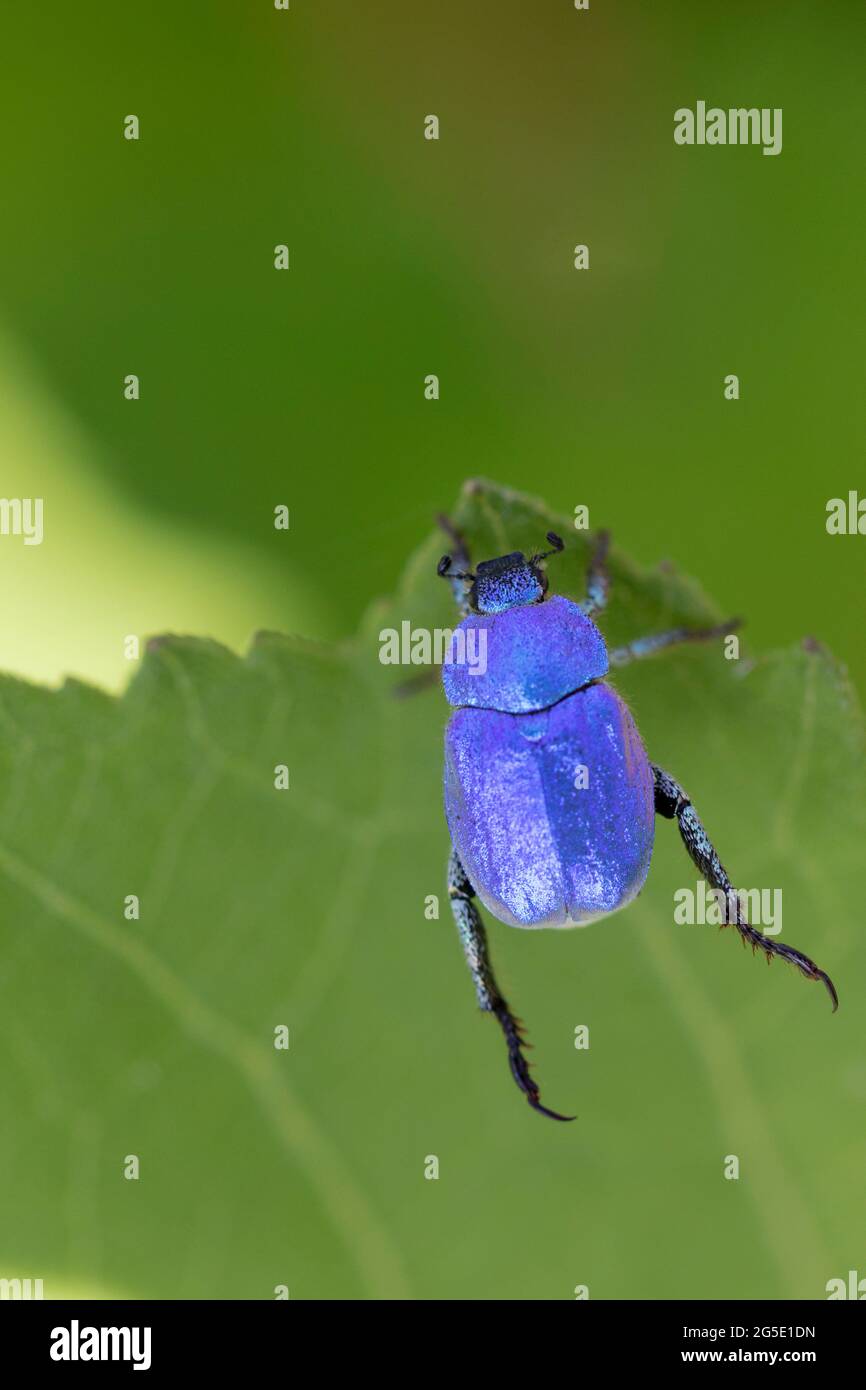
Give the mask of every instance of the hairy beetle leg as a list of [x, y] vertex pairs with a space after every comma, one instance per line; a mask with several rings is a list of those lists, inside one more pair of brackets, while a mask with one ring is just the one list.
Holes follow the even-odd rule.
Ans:
[[681, 643], [708, 641], [720, 636], [726, 636], [737, 630], [742, 624], [742, 618], [734, 618], [708, 628], [691, 628], [681, 627], [639, 638], [622, 647], [611, 650], [609, 654], [609, 662], [611, 666], [624, 666], [632, 661], [653, 655], [659, 651]]
[[511, 1013], [497, 986], [490, 962], [484, 925], [474, 900], [475, 893], [456, 852], [452, 848], [448, 866], [448, 888], [452, 911], [476, 991], [480, 1009], [494, 1014], [501, 1027], [507, 1043], [512, 1076], [533, 1109], [553, 1119], [567, 1121], [575, 1118], [550, 1110], [541, 1104], [539, 1087], [530, 1074], [529, 1065], [522, 1049], [530, 1045], [522, 1038], [522, 1025]]
[[448, 538], [451, 544], [450, 567], [454, 571], [453, 575], [447, 573], [443, 574], [449, 581], [458, 610], [461, 618], [466, 617], [470, 611], [468, 596], [468, 581], [462, 577], [471, 569], [471, 561], [467, 543], [462, 533], [446, 514], [438, 514], [436, 518], [438, 524]]
[[528, 1062], [521, 1049], [531, 1046], [523, 1036], [522, 1023], [511, 1014], [505, 1001], [500, 998], [493, 1010], [505, 1036], [508, 1047], [511, 1071], [516, 1083], [526, 1096], [529, 1105], [540, 1113], [558, 1121], [571, 1121], [577, 1117], [563, 1115], [548, 1108], [541, 1104], [539, 1088], [531, 1076]]
[[[453, 569], [460, 572], [468, 571], [471, 565], [468, 548], [462, 533], [445, 514], [437, 514], [436, 521], [450, 541], [452, 549], [450, 557]], [[394, 685], [390, 692], [393, 697], [399, 699], [410, 698], [435, 686], [441, 677], [441, 666], [437, 664]], [[461, 618], [469, 613], [466, 581], [447, 575]]]
[[437, 524], [449, 539], [452, 547], [452, 561], [456, 568], [462, 570], [467, 570], [471, 568], [471, 561], [467, 543], [463, 534], [446, 514], [440, 512], [436, 517]]
[[587, 572], [587, 597], [579, 606], [588, 617], [603, 610], [607, 603], [610, 585], [610, 580], [607, 568], [607, 556], [611, 534], [606, 529], [597, 533]]
[[426, 668], [418, 674], [397, 683], [392, 686], [389, 693], [393, 698], [402, 699], [408, 698], [432, 688], [437, 684], [441, 675], [441, 667], [437, 664]]
[[838, 1006], [838, 995], [830, 977], [809, 958], [795, 948], [767, 936], [748, 923], [743, 916], [737, 894], [701, 821], [684, 791], [670, 776], [657, 766], [653, 767], [656, 812], [666, 818], [676, 820], [684, 844], [693, 862], [711, 887], [722, 890], [733, 914], [733, 921], [743, 941], [764, 952], [769, 963], [774, 956], [792, 963], [807, 978], [823, 982], [829, 994], [835, 1011]]

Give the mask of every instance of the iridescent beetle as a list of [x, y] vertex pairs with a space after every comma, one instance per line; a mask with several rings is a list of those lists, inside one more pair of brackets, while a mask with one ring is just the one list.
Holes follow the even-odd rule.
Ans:
[[[836, 1010], [838, 999], [830, 977], [801, 952], [764, 935], [746, 921], [733, 886], [687, 795], [672, 777], [649, 761], [631, 714], [620, 695], [605, 680], [608, 670], [682, 642], [707, 640], [733, 631], [735, 621], [700, 630], [680, 628], [639, 639], [610, 652], [591, 615], [604, 608], [607, 597], [607, 533], [600, 534], [589, 566], [586, 600], [580, 605], [560, 596], [547, 597], [547, 577], [541, 562], [563, 549], [563, 541], [551, 531], [546, 537], [553, 550], [527, 558], [520, 551], [481, 563], [473, 574], [462, 536], [442, 517], [455, 551], [440, 560], [437, 573], [451, 582], [463, 618], [453, 636], [442, 675], [445, 692], [453, 710], [445, 735], [445, 808], [452, 844], [447, 877], [450, 901], [481, 1009], [494, 1013], [505, 1035], [512, 1075], [533, 1108], [556, 1120], [570, 1119], [543, 1106], [525, 1057], [522, 1027], [496, 985], [477, 899], [502, 923], [524, 928], [580, 926], [627, 906], [642, 889], [651, 862], [655, 814], [676, 820], [686, 849], [708, 884], [724, 894], [730, 919], [746, 943], [793, 963], [806, 977], [824, 982]], [[470, 647], [477, 655], [485, 650], [485, 662], [456, 659]]]

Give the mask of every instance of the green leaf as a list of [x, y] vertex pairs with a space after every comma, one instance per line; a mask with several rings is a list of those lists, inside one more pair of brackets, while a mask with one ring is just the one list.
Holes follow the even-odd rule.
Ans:
[[[731, 931], [673, 924], [673, 891], [696, 881], [673, 826], [661, 821], [648, 885], [631, 909], [579, 932], [521, 932], [488, 922], [500, 982], [527, 1024], [545, 1100], [580, 1117], [559, 1127], [531, 1113], [512, 1084], [497, 1027], [478, 1012], [447, 907], [440, 762], [447, 707], [437, 688], [400, 701], [392, 691], [409, 672], [379, 663], [379, 631], [390, 625], [453, 626], [449, 587], [434, 574], [443, 538], [433, 532], [409, 564], [396, 596], [369, 614], [357, 639], [338, 650], [264, 633], [243, 660], [211, 642], [172, 636], [153, 641], [129, 690], [117, 701], [73, 682], [55, 693], [6, 678], [0, 687], [4, 803], [0, 812], [0, 1033], [4, 1046], [0, 1260], [6, 1277], [44, 1277], [46, 1296], [97, 1291], [102, 1296], [271, 1298], [285, 1284], [293, 1297], [566, 1298], [582, 1283], [593, 1297], [824, 1297], [825, 1281], [861, 1264], [864, 1068], [859, 998], [866, 982], [859, 927], [863, 721], [842, 671], [814, 645], [727, 662], [720, 644], [677, 650], [616, 673], [652, 756], [687, 787], [736, 883], [783, 890], [785, 938], [832, 974], [842, 1002], [835, 1016], [821, 987], [742, 949]], [[588, 540], [543, 505], [485, 484], [468, 485], [454, 510], [478, 557], [539, 546], [550, 527], [566, 535], [566, 553], [549, 561], [552, 588], [581, 597]], [[601, 621], [610, 641], [723, 616], [669, 565], [644, 573], [613, 549], [611, 605]], [[739, 1157], [740, 1179], [724, 1179], [725, 1155]], [[577, 1024], [590, 1027], [589, 1050], [574, 1049]], [[123, 916], [129, 894], [140, 897], [140, 920]], [[439, 895], [440, 920], [424, 917], [429, 894]], [[289, 790], [275, 789], [274, 769], [289, 767]], [[437, 1155], [440, 1178], [425, 1180], [425, 1158]], [[123, 1176], [128, 1155], [140, 1159], [139, 1180]], [[273, 1046], [278, 1026], [289, 1027], [289, 1050]]]

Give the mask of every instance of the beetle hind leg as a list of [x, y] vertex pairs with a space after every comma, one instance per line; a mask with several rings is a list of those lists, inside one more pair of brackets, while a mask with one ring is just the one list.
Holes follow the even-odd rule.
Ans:
[[809, 958], [795, 948], [767, 936], [748, 923], [743, 914], [738, 896], [700, 819], [684, 791], [670, 776], [657, 766], [653, 766], [655, 805], [656, 813], [666, 818], [676, 820], [685, 847], [695, 865], [710, 886], [723, 892], [728, 908], [727, 917], [736, 927], [743, 942], [763, 951], [769, 963], [775, 955], [794, 965], [806, 978], [821, 981], [828, 991], [835, 1011], [838, 1006], [837, 992], [830, 977]]
[[576, 1117], [562, 1115], [541, 1105], [539, 1087], [532, 1077], [523, 1049], [530, 1046], [525, 1039], [521, 1022], [511, 1012], [496, 983], [490, 962], [485, 928], [475, 900], [475, 893], [456, 852], [452, 849], [448, 866], [448, 890], [452, 911], [476, 991], [480, 1008], [496, 1017], [506, 1040], [512, 1076], [532, 1108], [557, 1121], [567, 1121]]

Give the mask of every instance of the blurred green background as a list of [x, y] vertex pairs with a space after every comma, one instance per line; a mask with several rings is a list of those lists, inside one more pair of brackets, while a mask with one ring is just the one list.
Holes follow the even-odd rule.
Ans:
[[[0, 539], [0, 669], [52, 684], [71, 674], [119, 690], [129, 677], [122, 639], [167, 630], [212, 636], [243, 653], [256, 629], [271, 628], [326, 640], [348, 637], [373, 599], [393, 591], [408, 556], [467, 477], [481, 474], [540, 496], [566, 515], [579, 503], [642, 565], [671, 559], [730, 613], [743, 613], [757, 654], [816, 635], [846, 664], [861, 695], [866, 692], [864, 538], [826, 535], [826, 500], [866, 486], [863, 389], [863, 5], [736, 1], [721, 7], [595, 3], [581, 14], [566, 0], [414, 3], [293, 0], [287, 13], [265, 0], [110, 7], [55, 2], [4, 14], [2, 286], [0, 336], [3, 495], [45, 497], [45, 543], [35, 548]], [[784, 152], [772, 159], [755, 148], [676, 148], [672, 112], [697, 102], [784, 108]], [[484, 1231], [462, 1226], [457, 1258], [483, 1274], [483, 1296], [538, 1296], [543, 1240], [521, 1285], [483, 1262]], [[626, 1202], [606, 1295], [636, 1296], [632, 1267], [650, 1237], [629, 1238]], [[716, 1264], [696, 1253], [693, 1288], [731, 1292]], [[558, 1209], [545, 1205], [543, 1155], [531, 1199], [553, 1241]], [[438, 786], [423, 754], [414, 784], [436, 820]], [[346, 1294], [334, 1252], [317, 1274], [317, 1293]], [[503, 1185], [486, 1218], [507, 1220], [516, 1194]], [[67, 1271], [75, 1288], [101, 1282], [85, 1259]], [[591, 270], [573, 270], [574, 244], [590, 245]], [[290, 246], [291, 270], [273, 270], [273, 246]], [[426, 1294], [447, 1297], [447, 1279], [415, 1280]], [[141, 400], [123, 399], [125, 374], [140, 375]], [[273, 508], [291, 507], [291, 531], [274, 531]], [[444, 855], [444, 833], [431, 829], [433, 873]], [[140, 141], [122, 139], [127, 113], [141, 119]], [[427, 113], [441, 119], [439, 142], [422, 139]], [[740, 376], [741, 400], [723, 399], [726, 374]], [[428, 703], [425, 719], [437, 739], [444, 711]], [[439, 375], [441, 399], [424, 400], [426, 374]], [[153, 1267], [132, 1288], [159, 1289]], [[520, 1129], [534, 1154], [547, 1136]], [[405, 905], [381, 908], [395, 929]], [[767, 1272], [759, 1291], [784, 1291]], [[471, 1011], [467, 985], [453, 1007]]]
[[[4, 48], [13, 57], [0, 99], [5, 130], [2, 306], [8, 351], [42, 394], [5, 401], [5, 490], [47, 493], [47, 542], [30, 570], [53, 575], [42, 596], [72, 610], [75, 584], [127, 591], [129, 615], [94, 601], [72, 648], [44, 641], [43, 667], [106, 676], [119, 627], [134, 630], [142, 597], [163, 585], [175, 598], [143, 616], [157, 625], [182, 625], [194, 592], [202, 596], [195, 629], [240, 642], [267, 622], [318, 635], [350, 633], [371, 595], [388, 592], [407, 552], [467, 474], [535, 490], [566, 512], [582, 501], [638, 560], [671, 556], [732, 611], [748, 615], [750, 639], [764, 647], [812, 632], [829, 642], [865, 688], [863, 546], [824, 531], [826, 499], [866, 485], [862, 377], [862, 4], [595, 5], [585, 14], [556, 3], [295, 3], [284, 13], [267, 3], [157, 3], [113, 10], [85, 2], [19, 7], [4, 16]], [[755, 148], [675, 147], [672, 111], [699, 100], [784, 108], [784, 152], [771, 159]], [[6, 666], [35, 671], [32, 612], [19, 625], [6, 610], [2, 644]], [[65, 498], [85, 495], [89, 524], [64, 525]], [[291, 506], [291, 536], [272, 533], [272, 507]], [[291, 271], [273, 271], [274, 244], [290, 246]], [[590, 272], [572, 269], [572, 247], [590, 245]], [[141, 400], [123, 400], [126, 373], [141, 375]], [[123, 116], [140, 115], [140, 141], [122, 139]], [[441, 118], [439, 143], [422, 139], [424, 115]], [[740, 402], [723, 400], [723, 378], [740, 375]], [[424, 401], [423, 378], [440, 375], [441, 400]], [[201, 574], [205, 546], [223, 575]], [[127, 548], [142, 544], [141, 560], [124, 565]]]

